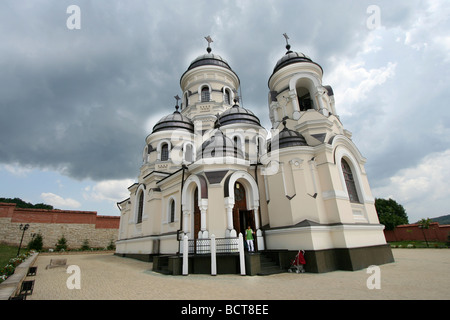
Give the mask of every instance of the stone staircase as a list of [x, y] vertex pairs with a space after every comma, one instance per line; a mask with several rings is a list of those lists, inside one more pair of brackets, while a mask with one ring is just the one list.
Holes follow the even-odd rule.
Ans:
[[258, 275], [262, 276], [275, 274], [287, 272], [285, 270], [279, 266], [278, 262], [275, 261], [268, 256], [267, 256], [262, 253], [261, 253], [260, 257], [261, 269]]
[[159, 256], [157, 260], [158, 261], [154, 261], [154, 269], [153, 271], [163, 274], [168, 275], [172, 274], [172, 272], [173, 271], [169, 270], [169, 256]]

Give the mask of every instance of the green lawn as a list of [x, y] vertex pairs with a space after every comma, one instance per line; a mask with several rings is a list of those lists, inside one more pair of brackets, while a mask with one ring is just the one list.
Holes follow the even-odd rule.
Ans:
[[[0, 244], [0, 269], [10, 262], [8, 261], [12, 258], [16, 257], [17, 255], [18, 247], [5, 245], [4, 244]], [[20, 251], [20, 253], [24, 253], [27, 251], [26, 248], [22, 247]]]

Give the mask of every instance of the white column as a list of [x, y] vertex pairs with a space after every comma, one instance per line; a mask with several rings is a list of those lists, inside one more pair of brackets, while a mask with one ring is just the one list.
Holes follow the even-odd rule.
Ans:
[[254, 210], [253, 208], [254, 216], [255, 224], [255, 228], [256, 230], [260, 229], [260, 223], [259, 218], [258, 209], [257, 206]]
[[242, 233], [239, 233], [239, 244], [238, 242], [239, 247], [240, 265], [240, 272], [242, 276], [246, 275], [245, 265], [244, 248], [243, 237]]
[[293, 118], [294, 120], [298, 120], [300, 117], [300, 109], [296, 92], [295, 90], [290, 90], [289, 93], [289, 97], [291, 101], [293, 108]]
[[183, 232], [185, 233], [189, 233], [190, 231], [190, 211], [186, 210], [183, 210]]
[[226, 198], [225, 201], [225, 206], [227, 214], [227, 224], [226, 237], [237, 237], [236, 230], [234, 230], [233, 221], [233, 216], [234, 198], [232, 202], [232, 200], [229, 199], [231, 198]]
[[202, 199], [202, 203], [201, 203], [199, 208], [200, 210], [200, 228], [201, 238], [208, 238], [208, 233], [206, 229], [206, 215], [208, 206], [206, 200]]
[[258, 211], [258, 208], [256, 208], [252, 211], [254, 211], [255, 227], [256, 231], [256, 239], [258, 251], [264, 250], [265, 249], [264, 245], [264, 241], [262, 236], [262, 232], [260, 229], [260, 223]]
[[183, 238], [183, 259], [182, 274], [184, 275], [188, 275], [188, 238], [186, 234]]
[[216, 247], [215, 236], [213, 233], [211, 236], [211, 275], [215, 276], [217, 274], [216, 255]]

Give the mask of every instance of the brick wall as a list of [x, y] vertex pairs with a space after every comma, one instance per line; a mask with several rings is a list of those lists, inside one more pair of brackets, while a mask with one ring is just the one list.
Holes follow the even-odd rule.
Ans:
[[28, 223], [31, 227], [25, 232], [22, 246], [26, 246], [31, 239], [33, 233], [39, 233], [42, 235], [44, 248], [54, 248], [58, 240], [63, 236], [65, 237], [69, 248], [77, 248], [81, 247], [84, 241], [88, 240], [90, 247], [106, 247], [111, 243], [111, 239], [114, 243], [117, 239], [120, 220], [119, 216], [98, 216], [97, 212], [91, 211], [47, 210], [41, 209], [28, 209], [16, 208], [16, 204], [0, 203], [0, 242], [6, 243], [12, 245], [19, 245], [22, 234], [19, 225]]
[[394, 241], [425, 240], [424, 233], [428, 241], [436, 241], [447, 242], [447, 236], [450, 232], [450, 225], [440, 225], [436, 221], [430, 224], [429, 229], [422, 230], [418, 224], [400, 225], [393, 229], [395, 230], [385, 230], [385, 234], [387, 242]]

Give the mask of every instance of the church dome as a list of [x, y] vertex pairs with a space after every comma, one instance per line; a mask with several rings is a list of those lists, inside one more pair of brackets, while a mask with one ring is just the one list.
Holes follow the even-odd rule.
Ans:
[[[284, 123], [284, 128], [272, 139], [270, 147], [271, 150], [287, 148], [287, 147], [304, 146], [308, 146], [308, 145], [304, 137], [299, 132], [292, 130], [291, 130], [286, 127], [286, 123], [284, 120], [283, 125]], [[274, 141], [278, 141], [278, 146], [274, 145]]]
[[288, 50], [284, 56], [278, 60], [273, 70], [273, 74], [274, 73], [286, 66], [295, 63], [299, 63], [306, 62], [313, 63], [317, 65], [322, 69], [318, 64], [314, 62], [311, 58], [303, 53], [299, 52], [295, 52], [290, 50], [290, 45], [287, 45], [286, 48]]
[[234, 106], [223, 112], [218, 118], [218, 123], [222, 126], [235, 123], [246, 123], [261, 126], [259, 118], [252, 112], [249, 110], [239, 106], [235, 101]]
[[197, 153], [197, 160], [201, 159], [212, 158], [227, 157], [225, 156], [235, 157], [243, 159], [244, 157], [242, 151], [236, 146], [234, 142], [223, 133], [220, 129], [216, 129], [215, 133], [206, 141], [202, 144], [200, 152]]
[[182, 115], [178, 110], [178, 106], [176, 106], [176, 111], [166, 116], [159, 120], [153, 128], [153, 133], [156, 132], [166, 130], [185, 130], [194, 133], [194, 125], [190, 119]]
[[207, 53], [199, 56], [191, 62], [188, 68], [188, 70], [190, 70], [196, 67], [207, 65], [221, 66], [230, 70], [232, 70], [227, 61], [224, 59], [219, 55], [210, 53], [210, 51]]

